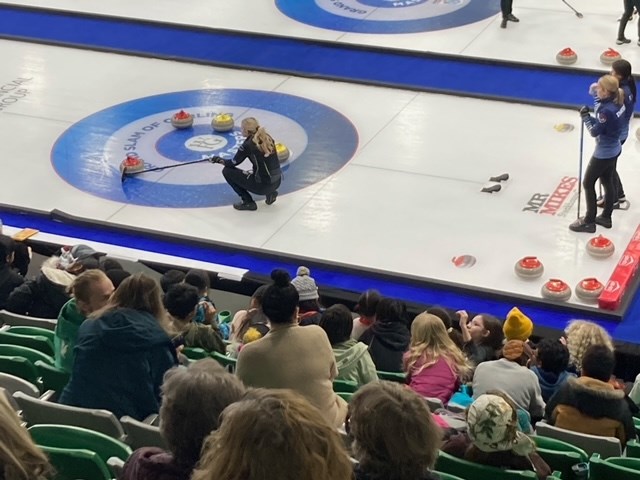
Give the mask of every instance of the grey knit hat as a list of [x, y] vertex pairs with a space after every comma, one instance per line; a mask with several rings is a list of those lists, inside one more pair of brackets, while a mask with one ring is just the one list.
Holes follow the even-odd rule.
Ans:
[[318, 289], [314, 279], [310, 275], [310, 270], [304, 266], [300, 266], [297, 270], [296, 277], [291, 282], [298, 292], [300, 301], [312, 300], [316, 300], [319, 298]]

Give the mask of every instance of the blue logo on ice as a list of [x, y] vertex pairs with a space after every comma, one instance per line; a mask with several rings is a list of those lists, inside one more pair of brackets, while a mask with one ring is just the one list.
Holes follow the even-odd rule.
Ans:
[[275, 0], [280, 11], [294, 20], [320, 28], [357, 33], [390, 34], [426, 32], [458, 27], [488, 18], [500, 12], [499, 0]]
[[[59, 137], [52, 150], [52, 162], [59, 175], [70, 184], [84, 191], [109, 200], [146, 206], [180, 208], [211, 207], [229, 205], [237, 200], [237, 196], [226, 183], [221, 173], [222, 167], [206, 162], [128, 177], [122, 183], [119, 168], [127, 154], [134, 154], [145, 161], [145, 168], [173, 166], [214, 155], [231, 158], [244, 140], [239, 127], [242, 117], [255, 116], [277, 141], [285, 144], [291, 153], [290, 158], [283, 164], [284, 180], [279, 192], [285, 194], [307, 187], [333, 174], [350, 160], [358, 146], [358, 134], [351, 122], [336, 110], [309, 99], [281, 93], [250, 90], [201, 90], [171, 93], [137, 99], [105, 109], [74, 124]], [[222, 133], [212, 130], [211, 121], [219, 113], [231, 114], [236, 122], [232, 131]], [[182, 108], [194, 116], [192, 128], [177, 130], [171, 126], [171, 116]], [[248, 159], [239, 168], [251, 169]]]

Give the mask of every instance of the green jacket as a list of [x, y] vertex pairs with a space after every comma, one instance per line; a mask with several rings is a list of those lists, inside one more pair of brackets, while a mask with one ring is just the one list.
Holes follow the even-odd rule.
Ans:
[[336, 361], [338, 372], [337, 379], [356, 382], [359, 386], [378, 379], [375, 365], [368, 351], [367, 345], [354, 339], [350, 339], [342, 343], [332, 346]]
[[79, 328], [86, 318], [83, 314], [78, 311], [75, 298], [66, 302], [60, 311], [55, 331], [54, 344], [55, 366], [67, 372], [71, 372], [75, 356], [74, 353]]

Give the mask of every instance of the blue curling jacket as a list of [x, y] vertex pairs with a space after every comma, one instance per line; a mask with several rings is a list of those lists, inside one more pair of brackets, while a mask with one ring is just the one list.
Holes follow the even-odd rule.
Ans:
[[594, 116], [588, 115], [583, 116], [582, 119], [591, 136], [596, 138], [596, 146], [593, 156], [599, 159], [606, 159], [618, 156], [621, 151], [621, 147], [620, 136], [626, 110], [624, 105], [619, 106], [614, 103], [613, 98], [608, 98], [604, 100], [596, 101]]
[[624, 101], [625, 112], [622, 118], [622, 122], [620, 139], [622, 143], [627, 139], [629, 131], [629, 124], [634, 112], [635, 107], [636, 99], [631, 91], [628, 81], [624, 81], [620, 83], [620, 88], [622, 88], [625, 96]]

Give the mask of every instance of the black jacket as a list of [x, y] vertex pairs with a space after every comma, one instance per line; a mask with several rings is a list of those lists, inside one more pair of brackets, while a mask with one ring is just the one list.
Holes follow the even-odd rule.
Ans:
[[53, 257], [46, 261], [35, 279], [26, 281], [12, 292], [6, 302], [6, 310], [16, 313], [41, 318], [56, 319], [61, 309], [70, 298], [67, 289], [72, 282], [75, 276], [63, 270], [56, 268], [57, 258]]
[[252, 164], [253, 168], [253, 173], [257, 183], [264, 184], [272, 184], [277, 182], [281, 177], [280, 163], [276, 151], [267, 156], [262, 152], [258, 146], [253, 140], [253, 136], [249, 136], [245, 140], [236, 153], [233, 160], [226, 160], [224, 165], [230, 167], [238, 165], [248, 158]]
[[0, 267], [0, 309], [4, 309], [6, 306], [7, 300], [12, 291], [24, 283], [24, 278], [12, 269], [6, 264]]
[[407, 351], [411, 336], [409, 330], [405, 324], [397, 322], [375, 322], [370, 328], [363, 333], [359, 340], [369, 346], [369, 351], [373, 360], [377, 370], [391, 372], [403, 372], [402, 361], [403, 354]]

